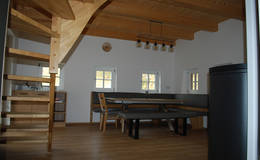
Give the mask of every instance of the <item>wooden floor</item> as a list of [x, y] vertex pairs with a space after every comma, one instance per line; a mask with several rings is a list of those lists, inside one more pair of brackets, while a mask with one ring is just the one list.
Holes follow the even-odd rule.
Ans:
[[167, 127], [154, 127], [148, 126], [140, 128], [140, 140], [135, 140], [128, 137], [127, 134], [122, 135], [119, 129], [115, 129], [114, 126], [108, 126], [107, 132], [104, 134], [98, 131], [97, 126], [72, 126], [64, 128], [59, 128], [55, 129], [54, 134], [53, 150], [52, 153], [48, 153], [45, 145], [35, 145], [30, 144], [22, 145], [21, 144], [17, 145], [10, 144], [6, 145], [1, 144], [0, 146], [1, 154], [1, 160], [7, 159], [8, 160], [140, 160], [182, 160], [207, 160], [207, 147], [208, 149], [207, 131], [205, 130], [189, 131], [186, 137], [171, 135]]

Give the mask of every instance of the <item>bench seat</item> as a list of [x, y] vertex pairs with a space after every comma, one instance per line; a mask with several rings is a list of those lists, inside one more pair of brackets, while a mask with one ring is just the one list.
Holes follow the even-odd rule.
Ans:
[[[179, 118], [183, 119], [183, 133], [184, 137], [186, 135], [187, 125], [187, 118], [203, 116], [207, 115], [207, 113], [205, 112], [190, 111], [181, 109], [175, 109], [168, 112], [120, 112], [118, 113], [119, 117], [129, 121], [129, 136], [134, 138], [135, 139], [139, 139], [139, 120], [158, 119], [175, 119], [175, 133], [178, 134], [178, 120]], [[133, 120], [135, 120], [135, 134], [133, 137]]]
[[151, 119], [166, 119], [183, 118], [188, 118], [202, 116], [206, 116], [206, 113], [204, 112], [186, 111], [182, 110], [184, 111], [167, 112], [119, 112], [119, 116], [122, 118], [127, 119], [140, 119], [144, 120]]

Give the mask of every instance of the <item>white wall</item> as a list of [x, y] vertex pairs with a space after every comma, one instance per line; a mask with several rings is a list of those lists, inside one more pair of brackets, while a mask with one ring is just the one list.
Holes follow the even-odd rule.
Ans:
[[[200, 89], [199, 93], [207, 93], [207, 76], [208, 68], [217, 64], [230, 63], [241, 63], [243, 60], [244, 45], [243, 40], [243, 27], [242, 22], [235, 20], [229, 20], [219, 24], [219, 32], [214, 33], [208, 32], [199, 32], [195, 34], [195, 39], [192, 41], [178, 40], [174, 53], [147, 50], [135, 47], [135, 42], [112, 39], [87, 36], [84, 37], [62, 70], [64, 73], [64, 88], [68, 94], [67, 117], [67, 122], [89, 122], [90, 100], [90, 93], [94, 88], [95, 68], [99, 66], [109, 66], [117, 68], [117, 91], [132, 92], [140, 92], [140, 80], [138, 77], [141, 71], [157, 71], [161, 72], [161, 93], [185, 93], [185, 86], [187, 83], [183, 77], [184, 71], [197, 68], [200, 73]], [[19, 39], [19, 48], [44, 53], [49, 53], [49, 45], [43, 44], [22, 39]], [[26, 75], [39, 73], [37, 69], [22, 65], [18, 65], [17, 70], [17, 74]], [[103, 51], [101, 47], [104, 42], [108, 42], [112, 44], [112, 50], [107, 54]]]
[[[170, 73], [171, 71], [171, 65], [174, 53], [147, 50], [142, 48], [136, 48], [135, 42], [112, 39], [92, 37], [87, 36], [83, 39], [64, 67], [64, 83], [65, 89], [68, 93], [67, 118], [67, 122], [84, 122], [89, 121], [90, 101], [90, 93], [94, 88], [95, 70], [97, 66], [109, 66], [117, 68], [117, 91], [132, 92], [140, 92], [140, 80], [138, 76], [140, 75], [141, 71], [159, 71], [161, 74], [161, 92], [172, 92], [171, 88], [172, 82], [172, 77]], [[103, 51], [101, 47], [104, 42], [109, 42], [112, 46], [112, 50], [107, 54]]]
[[[21, 59], [17, 61], [17, 67], [16, 74], [19, 75], [31, 76], [40, 77], [41, 75], [41, 67], [39, 67], [41, 64], [41, 62], [37, 62], [39, 63], [35, 65], [30, 65], [28, 64], [33, 63], [31, 60]], [[44, 54], [49, 54], [49, 45], [47, 44], [37, 42], [23, 39], [19, 39], [18, 42], [18, 48], [24, 50], [29, 51], [36, 52]]]
[[243, 23], [238, 20], [231, 19], [223, 22], [219, 24], [219, 31], [214, 33], [210, 32], [201, 31], [196, 33], [194, 41], [178, 40], [175, 49], [175, 56], [173, 60], [173, 69], [172, 73], [174, 81], [173, 91], [179, 93], [187, 93], [188, 82], [185, 75], [185, 71], [193, 70], [197, 70], [200, 74], [199, 79], [199, 89], [198, 93], [207, 94], [207, 76], [209, 68], [216, 65], [233, 63], [234, 64], [239, 63], [243, 63], [244, 51]]

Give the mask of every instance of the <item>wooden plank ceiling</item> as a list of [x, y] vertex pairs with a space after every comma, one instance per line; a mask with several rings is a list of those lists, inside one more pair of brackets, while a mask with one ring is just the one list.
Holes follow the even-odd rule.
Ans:
[[[212, 32], [218, 31], [218, 24], [223, 21], [232, 18], [243, 20], [245, 19], [244, 6], [244, 0], [112, 0], [110, 4], [100, 10], [86, 27], [83, 33], [89, 35], [135, 41], [139, 39], [146, 42], [146, 39], [163, 39], [174, 44], [177, 39], [194, 40], [194, 33], [202, 30]], [[46, 26], [46, 27], [51, 28], [51, 21], [52, 15], [59, 16], [65, 19], [74, 19], [73, 11], [70, 9], [69, 2], [75, 0], [58, 0], [49, 5], [45, 5], [44, 0], [13, 0], [13, 8]], [[17, 36], [38, 41], [49, 43], [49, 37], [42, 34], [38, 34], [34, 31], [32, 35], [23, 33], [29, 30], [23, 25], [15, 25], [13, 29]], [[92, 3], [96, 0], [76, 0], [85, 3]], [[9, 26], [12, 27], [12, 20]], [[159, 40], [158, 43], [162, 43]]]

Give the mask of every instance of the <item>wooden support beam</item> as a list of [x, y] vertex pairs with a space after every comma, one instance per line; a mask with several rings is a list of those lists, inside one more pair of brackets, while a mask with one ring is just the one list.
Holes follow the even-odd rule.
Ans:
[[245, 20], [245, 12], [243, 4], [241, 3], [236, 4], [228, 2], [221, 0], [175, 0], [171, 1], [171, 3], [177, 6], [188, 8], [204, 12], [215, 15], [222, 16], [229, 18], [233, 18], [238, 19]]
[[59, 34], [58, 34], [54, 32], [49, 28], [36, 21], [29, 17], [25, 15], [14, 9], [11, 9], [11, 16], [12, 14], [10, 26], [15, 29], [17, 28], [20, 29], [30, 32], [35, 32], [33, 33], [44, 35], [42, 36], [55, 37], [59, 37]]
[[46, 10], [54, 16], [57, 16], [66, 19], [74, 20], [75, 18], [75, 16], [68, 1], [69, 0], [32, 0], [32, 2]]
[[55, 99], [55, 82], [56, 74], [54, 73], [52, 73], [50, 74], [51, 80], [49, 94], [50, 99], [49, 108], [49, 126], [48, 141], [48, 151], [50, 152], [52, 148], [52, 140], [53, 124], [54, 109]]
[[57, 31], [60, 35], [61, 36], [57, 39], [51, 39], [51, 52], [50, 69], [50, 73], [57, 73], [58, 69], [58, 64], [62, 62], [68, 56], [70, 51], [73, 47], [75, 43], [78, 39], [84, 29], [86, 25], [99, 8], [105, 4], [108, 0], [97, 0], [93, 3], [84, 3], [77, 1], [69, 1], [73, 11], [75, 15], [75, 20], [70, 20], [55, 18], [53, 20], [52, 29], [58, 30]]

